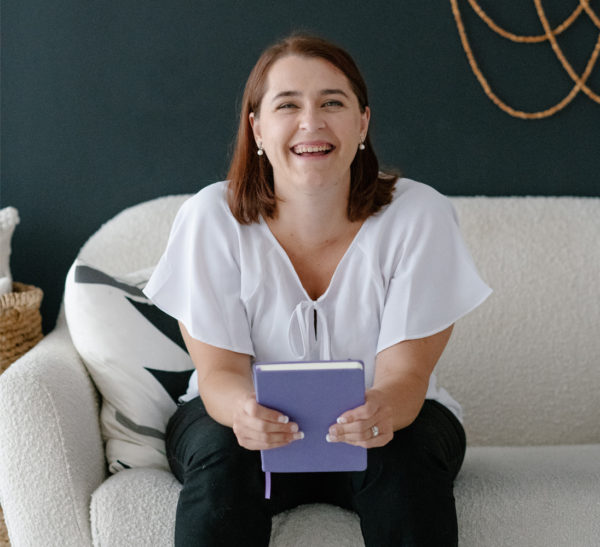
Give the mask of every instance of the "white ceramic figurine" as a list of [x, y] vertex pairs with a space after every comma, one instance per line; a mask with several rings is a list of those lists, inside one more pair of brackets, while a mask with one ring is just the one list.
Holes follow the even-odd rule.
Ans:
[[0, 295], [8, 293], [12, 291], [12, 278], [10, 270], [11, 238], [15, 228], [19, 221], [18, 211], [13, 207], [7, 207], [0, 210]]

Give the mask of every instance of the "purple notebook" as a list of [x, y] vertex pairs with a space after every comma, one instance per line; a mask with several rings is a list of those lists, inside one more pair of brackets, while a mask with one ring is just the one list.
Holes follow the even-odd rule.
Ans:
[[253, 366], [257, 401], [262, 405], [280, 411], [298, 424], [305, 437], [283, 447], [261, 451], [263, 472], [313, 472], [336, 471], [358, 471], [366, 469], [367, 463], [366, 449], [343, 443], [327, 443], [326, 438], [329, 428], [343, 412], [364, 404], [365, 398], [364, 367], [361, 361], [327, 361], [315, 362], [258, 363]]

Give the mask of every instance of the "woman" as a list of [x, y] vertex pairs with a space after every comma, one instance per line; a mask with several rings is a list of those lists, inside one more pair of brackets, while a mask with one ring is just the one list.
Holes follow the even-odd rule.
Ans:
[[[366, 546], [430, 545], [444, 546], [458, 543], [453, 483], [464, 457], [465, 439], [460, 420], [460, 406], [435, 381], [432, 371], [450, 337], [454, 322], [480, 304], [491, 292], [479, 277], [459, 233], [454, 212], [447, 199], [423, 184], [378, 173], [378, 164], [368, 136], [370, 114], [365, 83], [348, 53], [319, 38], [295, 35], [265, 50], [246, 83], [237, 143], [227, 181], [211, 185], [186, 202], [176, 217], [166, 251], [144, 292], [161, 308], [178, 319], [196, 370], [182, 404], [169, 422], [166, 445], [171, 468], [183, 485], [177, 509], [176, 545], [268, 546], [273, 515], [303, 503], [326, 502], [357, 511]], [[368, 468], [363, 472], [273, 475], [273, 497], [266, 501], [259, 452], [299, 440], [303, 433], [285, 415], [256, 403], [251, 376], [251, 361], [359, 359], [365, 363], [366, 404], [344, 413], [329, 430], [329, 440], [368, 448]]]

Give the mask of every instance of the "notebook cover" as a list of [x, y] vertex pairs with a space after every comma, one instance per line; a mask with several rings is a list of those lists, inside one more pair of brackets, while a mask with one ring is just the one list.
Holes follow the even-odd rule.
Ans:
[[[280, 363], [258, 363], [254, 365], [254, 382], [258, 401], [261, 405], [278, 410], [298, 424], [305, 437], [286, 446], [261, 451], [263, 471], [276, 472], [360, 471], [366, 469], [367, 461], [366, 449], [344, 443], [327, 443], [326, 438], [329, 428], [343, 412], [365, 403], [364, 365], [359, 361], [329, 361], [323, 362]], [[272, 370], [271, 365], [279, 365], [280, 370]]]

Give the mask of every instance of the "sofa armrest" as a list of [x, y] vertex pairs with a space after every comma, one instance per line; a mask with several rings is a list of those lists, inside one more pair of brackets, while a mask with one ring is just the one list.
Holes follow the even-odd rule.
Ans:
[[62, 312], [56, 328], [34, 348], [11, 366], [0, 378], [0, 497], [12, 545], [45, 545], [78, 546], [91, 545], [89, 514], [91, 494], [105, 479], [106, 467], [99, 423], [99, 405], [95, 388], [71, 341]]

